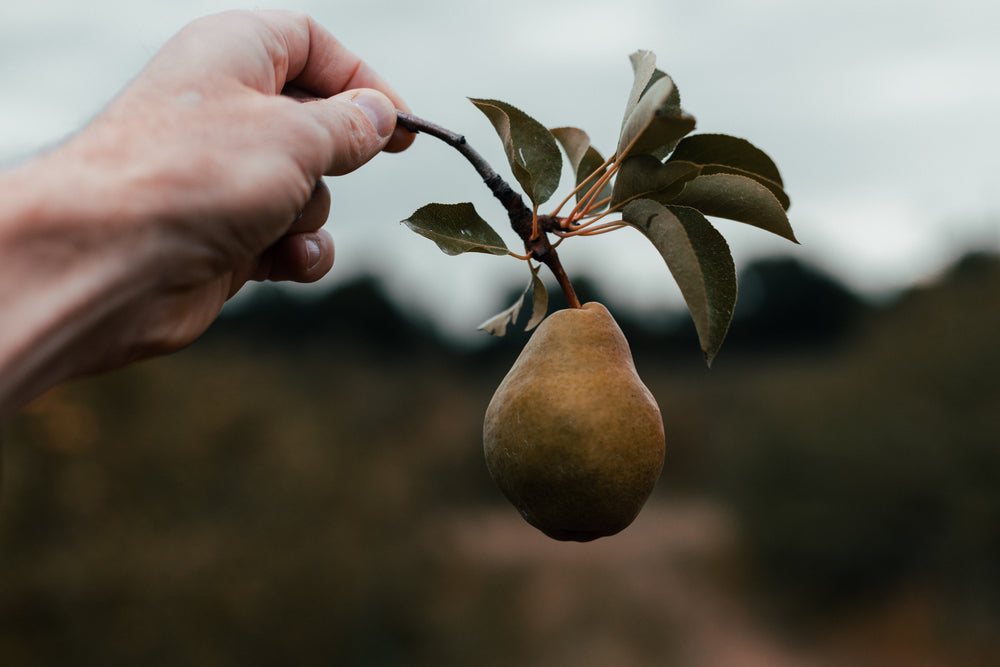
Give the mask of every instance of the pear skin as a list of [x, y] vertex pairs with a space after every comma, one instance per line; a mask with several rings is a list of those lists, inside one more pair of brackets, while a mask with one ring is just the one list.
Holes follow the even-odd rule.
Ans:
[[661, 414], [653, 396], [639, 378], [626, 339], [606, 307], [594, 301], [582, 307], [557, 311], [545, 319], [532, 336], [499, 386], [487, 409], [484, 422], [484, 449], [487, 466], [494, 482], [529, 523], [556, 540], [588, 541], [620, 532], [634, 520], [659, 478], [664, 458], [664, 432]]

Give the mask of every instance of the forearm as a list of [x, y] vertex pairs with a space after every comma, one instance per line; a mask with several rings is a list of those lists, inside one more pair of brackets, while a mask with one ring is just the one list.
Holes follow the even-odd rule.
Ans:
[[88, 371], [88, 356], [99, 357], [102, 351], [83, 349], [101, 343], [93, 334], [142, 288], [134, 254], [114, 251], [124, 242], [107, 212], [115, 210], [105, 200], [112, 195], [89, 183], [85, 168], [77, 171], [71, 179], [59, 180], [57, 166], [60, 157], [58, 151], [0, 173], [0, 200], [5, 203], [0, 215], [0, 417], [4, 417], [45, 390], [66, 379]]

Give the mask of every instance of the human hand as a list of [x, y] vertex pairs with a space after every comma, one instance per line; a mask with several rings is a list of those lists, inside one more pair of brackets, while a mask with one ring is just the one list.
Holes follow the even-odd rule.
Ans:
[[[156, 220], [172, 252], [162, 257], [170, 266], [160, 266], [172, 292], [170, 319], [179, 326], [171, 341], [160, 341], [168, 348], [184, 344], [211, 323], [224, 301], [250, 279], [313, 281], [325, 274], [333, 264], [333, 240], [320, 228], [329, 214], [330, 196], [320, 176], [347, 174], [384, 149], [397, 152], [410, 144], [413, 134], [395, 131], [395, 107], [406, 108], [394, 91], [368, 66], [307, 17], [280, 12], [230, 12], [195, 21], [169, 42], [130, 87], [78, 138], [89, 164], [106, 163], [112, 179], [131, 174], [134, 188], [123, 194], [139, 207], [137, 221]], [[278, 94], [289, 85], [327, 100], [299, 103]]]
[[[80, 133], [19, 171], [44, 206], [45, 220], [38, 220], [37, 207], [17, 233], [26, 238], [14, 253], [48, 290], [33, 302], [46, 304], [46, 326], [60, 329], [65, 343], [57, 375], [51, 359], [45, 361], [54, 382], [79, 374], [108, 370], [134, 360], [184, 347], [205, 331], [228, 299], [248, 280], [315, 281], [328, 272], [333, 262], [333, 241], [321, 228], [330, 212], [330, 194], [320, 177], [344, 174], [358, 168], [382, 150], [401, 151], [412, 142], [413, 135], [395, 126], [395, 108], [407, 108], [388, 83], [307, 16], [283, 12], [228, 12], [194, 21], [168, 42], [136, 79]], [[319, 99], [304, 102], [280, 93], [292, 88]], [[69, 287], [87, 284], [87, 291]]]

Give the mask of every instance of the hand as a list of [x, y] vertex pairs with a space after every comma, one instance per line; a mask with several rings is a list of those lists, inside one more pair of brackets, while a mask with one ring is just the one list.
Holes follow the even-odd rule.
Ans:
[[[174, 350], [190, 343], [215, 319], [225, 301], [248, 280], [314, 281], [326, 274], [333, 264], [333, 241], [322, 228], [330, 209], [330, 194], [320, 177], [351, 172], [383, 150], [398, 151], [407, 148], [414, 135], [395, 127], [395, 109], [407, 107], [376, 73], [308, 17], [284, 12], [229, 12], [195, 21], [170, 40], [140, 75], [89, 126], [60, 147], [16, 171], [3, 199], [23, 193], [17, 182], [30, 183], [37, 201], [44, 201], [45, 220], [26, 220], [10, 237], [21, 240], [10, 253], [21, 259], [7, 264], [35, 274], [50, 307], [40, 316], [45, 326], [62, 330], [60, 373], [49, 371], [50, 383], [76, 374], [110, 369], [139, 358]], [[320, 100], [302, 102], [280, 93], [294, 88]], [[14, 297], [0, 292], [0, 305], [18, 313]], [[5, 360], [0, 333], [0, 373]], [[20, 275], [20, 284], [31, 284], [31, 276]], [[70, 319], [88, 306], [85, 318]], [[69, 285], [90, 285], [83, 293]]]
[[[133, 188], [122, 196], [139, 199], [139, 220], [157, 219], [173, 251], [161, 267], [170, 296], [161, 326], [174, 328], [151, 343], [166, 350], [188, 343], [212, 321], [225, 301], [249, 279], [312, 281], [326, 274], [333, 262], [333, 241], [320, 228], [329, 214], [330, 194], [319, 177], [346, 173], [361, 166], [382, 149], [401, 150], [413, 139], [408, 132], [395, 133], [395, 107], [406, 108], [390, 87], [366, 65], [307, 17], [282, 13], [228, 13], [196, 21], [168, 43], [134, 84], [78, 139], [89, 164], [104, 163], [115, 179], [124, 171], [132, 176]], [[302, 103], [278, 95], [289, 85], [330, 100]]]

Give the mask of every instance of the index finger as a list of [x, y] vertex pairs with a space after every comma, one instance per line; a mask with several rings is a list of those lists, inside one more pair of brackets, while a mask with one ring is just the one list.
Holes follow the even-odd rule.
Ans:
[[[366, 63], [308, 15], [282, 11], [262, 11], [261, 15], [283, 45], [285, 52], [285, 86], [290, 83], [319, 97], [331, 97], [346, 90], [370, 87], [386, 94], [398, 109], [407, 112], [409, 108], [396, 91]], [[411, 144], [415, 135], [398, 126], [386, 150], [393, 152], [403, 150]], [[281, 59], [277, 58], [273, 61], [278, 68]]]

